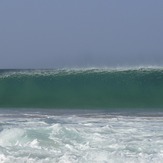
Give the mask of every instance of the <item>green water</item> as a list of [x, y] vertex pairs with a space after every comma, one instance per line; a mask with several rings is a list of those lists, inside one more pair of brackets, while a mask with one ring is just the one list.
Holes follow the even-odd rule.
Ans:
[[0, 70], [0, 107], [13, 107], [36, 108], [163, 108], [163, 69], [142, 68], [140, 69], [80, 69], [73, 69], [69, 70], [65, 69], [61, 70]]

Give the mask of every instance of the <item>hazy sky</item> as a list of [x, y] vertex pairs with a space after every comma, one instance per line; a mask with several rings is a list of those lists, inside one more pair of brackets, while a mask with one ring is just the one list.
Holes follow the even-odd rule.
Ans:
[[50, 68], [63, 67], [108, 66], [155, 65], [163, 65], [163, 0], [0, 0], [0, 68]]

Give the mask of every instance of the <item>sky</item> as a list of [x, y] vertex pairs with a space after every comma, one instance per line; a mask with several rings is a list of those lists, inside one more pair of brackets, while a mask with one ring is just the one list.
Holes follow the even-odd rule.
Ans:
[[54, 68], [77, 67], [101, 67], [134, 66], [142, 66], [146, 65], [163, 66], [163, 0], [80, 0], [0, 0], [0, 68]]

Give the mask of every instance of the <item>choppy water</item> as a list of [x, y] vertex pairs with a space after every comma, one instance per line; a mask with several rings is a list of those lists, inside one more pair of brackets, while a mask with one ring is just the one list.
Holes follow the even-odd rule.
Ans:
[[111, 113], [104, 111], [64, 110], [22, 110], [10, 109], [12, 110], [0, 109], [0, 163], [125, 163], [161, 163], [163, 159], [163, 113], [138, 113], [140, 114], [123, 112], [119, 113]]

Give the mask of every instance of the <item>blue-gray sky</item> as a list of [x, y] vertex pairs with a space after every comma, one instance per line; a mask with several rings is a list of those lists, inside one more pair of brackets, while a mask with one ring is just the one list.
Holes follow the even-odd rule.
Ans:
[[48, 68], [67, 67], [106, 66], [110, 67], [117, 66], [163, 65], [163, 0], [0, 0], [0, 68]]

